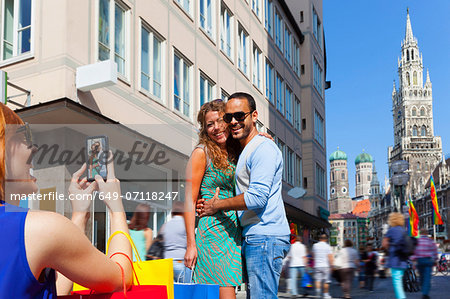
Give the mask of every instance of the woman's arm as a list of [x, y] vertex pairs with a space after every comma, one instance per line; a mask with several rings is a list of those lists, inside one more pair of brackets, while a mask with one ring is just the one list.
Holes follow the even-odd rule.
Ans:
[[195, 214], [196, 202], [198, 198], [201, 184], [206, 168], [206, 154], [204, 150], [200, 148], [196, 148], [193, 152], [187, 166], [186, 173], [186, 182], [187, 180], [186, 193], [185, 211], [184, 215], [187, 239], [187, 248], [185, 256], [185, 266], [186, 266], [192, 269], [196, 262], [197, 256], [197, 252], [195, 240]]

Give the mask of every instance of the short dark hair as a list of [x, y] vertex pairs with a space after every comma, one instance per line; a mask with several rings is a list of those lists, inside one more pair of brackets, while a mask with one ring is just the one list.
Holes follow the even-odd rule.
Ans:
[[228, 100], [235, 99], [243, 99], [247, 100], [250, 111], [252, 112], [256, 110], [256, 103], [254, 99], [250, 94], [243, 92], [236, 92], [229, 96]]
[[346, 239], [344, 242], [344, 247], [353, 247], [353, 244], [351, 240], [350, 239]]
[[319, 238], [319, 240], [323, 240], [324, 241], [328, 240], [328, 236], [325, 234], [321, 234]]

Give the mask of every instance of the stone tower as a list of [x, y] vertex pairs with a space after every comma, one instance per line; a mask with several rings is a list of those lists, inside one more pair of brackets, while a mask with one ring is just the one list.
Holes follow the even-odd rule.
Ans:
[[356, 169], [355, 182], [355, 197], [359, 199], [359, 198], [364, 199], [369, 198], [371, 190], [372, 175], [373, 159], [371, 155], [367, 153], [363, 152], [356, 157], [355, 162]]
[[409, 13], [409, 9], [407, 12], [406, 29], [405, 37], [401, 45], [401, 57], [398, 61], [399, 86], [397, 90], [394, 80], [394, 85], [392, 94], [394, 141], [394, 146], [388, 148], [389, 169], [393, 161], [400, 160], [405, 160], [409, 162], [410, 168], [410, 180], [406, 191], [411, 194], [415, 194], [422, 191], [427, 180], [435, 166], [440, 162], [442, 155], [441, 137], [434, 136], [433, 123], [432, 98], [432, 86], [429, 74], [427, 70], [426, 81], [423, 85], [423, 72], [422, 55], [419, 51], [417, 39], [413, 35]]
[[349, 195], [348, 179], [347, 156], [344, 152], [339, 150], [339, 147], [336, 151], [331, 154], [329, 159], [330, 163], [330, 189], [329, 210], [331, 214], [342, 213], [346, 213], [351, 212], [352, 208], [351, 199]]

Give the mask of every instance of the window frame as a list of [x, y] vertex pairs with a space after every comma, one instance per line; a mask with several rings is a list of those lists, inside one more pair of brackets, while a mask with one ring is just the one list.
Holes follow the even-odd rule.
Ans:
[[[248, 78], [249, 78], [250, 69], [249, 62], [249, 53], [250, 45], [249, 47], [250, 37], [248, 33], [242, 25], [242, 24], [238, 22], [237, 30], [238, 48], [238, 60], [237, 65], [239, 70]], [[245, 69], [242, 68], [241, 63], [241, 59], [243, 64], [243, 65]], [[242, 43], [245, 42], [245, 44], [243, 48], [242, 47]], [[241, 37], [245, 37], [245, 38], [241, 40]], [[242, 58], [241, 55], [245, 55]], [[241, 34], [240, 32], [242, 32], [242, 36]]]
[[253, 59], [252, 76], [252, 82], [255, 87], [260, 91], [262, 92], [264, 87], [263, 88], [262, 69], [262, 52], [258, 46], [253, 41], [252, 61]]
[[320, 65], [315, 57], [313, 57], [313, 84], [315, 89], [322, 99], [323, 99], [324, 86], [323, 71]]
[[[286, 82], [285, 84], [285, 97], [284, 95], [285, 101], [285, 117], [288, 122], [293, 125], [293, 92], [292, 90]], [[290, 94], [289, 99], [289, 103], [288, 100], [288, 94]]]
[[[285, 103], [283, 102], [285, 101], [284, 94], [284, 81], [280, 74], [279, 73], [275, 71], [275, 89], [276, 97], [275, 95], [276, 103], [276, 107], [279, 112], [284, 116], [285, 115], [284, 110]], [[278, 86], [278, 82], [279, 84], [281, 86]]]
[[292, 55], [292, 34], [287, 25], [284, 22], [284, 56], [285, 58], [288, 62], [290, 66], [293, 66]]
[[[198, 94], [199, 102], [199, 107], [200, 107], [204, 104], [213, 100], [214, 100], [215, 96], [215, 90], [216, 84], [210, 77], [206, 75], [203, 71], [199, 70], [199, 87], [198, 85], [199, 91], [199, 96]], [[209, 101], [208, 99], [202, 103], [201, 94], [202, 85], [202, 81], [206, 82], [206, 85], [204, 86], [205, 90], [204, 91], [207, 98], [208, 96], [209, 91], [210, 93], [210, 97]]]
[[295, 95], [294, 104], [293, 114], [294, 120], [294, 127], [297, 131], [301, 133], [301, 101]]
[[273, 1], [271, 0], [264, 0], [264, 27], [271, 37], [273, 37], [274, 16], [273, 11], [274, 13], [273, 6]]
[[[233, 61], [234, 53], [234, 16], [230, 9], [226, 6], [224, 2], [222, 0], [221, 4], [220, 17], [220, 49], [227, 57]], [[229, 45], [228, 44], [227, 38], [224, 39], [225, 35], [225, 14], [223, 14], [223, 12], [228, 14], [229, 20], [229, 30], [228, 30], [230, 39], [229, 41]], [[226, 47], [229, 46], [229, 52], [225, 49], [223, 48]]]
[[[198, 4], [198, 16], [199, 28], [209, 37], [210, 37], [214, 42], [216, 37], [215, 28], [216, 9], [215, 8], [216, 4], [216, 0], [203, 0], [205, 4], [206, 12], [206, 16], [205, 21], [206, 27], [202, 27], [202, 9], [200, 0]], [[207, 28], [209, 13], [208, 15], [207, 4], [208, 1], [211, 3], [211, 7], [210, 11], [211, 17], [211, 28]]]
[[[260, 22], [262, 18], [262, 11], [263, 9], [261, 0], [252, 0], [251, 3], [251, 9], [252, 11], [258, 19]], [[255, 8], [257, 9], [255, 12]]]
[[279, 14], [278, 9], [275, 9], [274, 12], [274, 31], [275, 43], [280, 51], [283, 53], [284, 50], [283, 45], [284, 47], [283, 38], [284, 33], [283, 28], [283, 20], [280, 13]]
[[[185, 118], [192, 119], [193, 111], [193, 70], [194, 66], [192, 62], [188, 59], [179, 51], [175, 48], [173, 48], [172, 55], [172, 94], [171, 109], [182, 117]], [[181, 74], [180, 83], [180, 90], [182, 90], [183, 98], [180, 98], [180, 110], [175, 108], [175, 74], [174, 70], [175, 68], [175, 55], [180, 59], [180, 76]], [[184, 97], [185, 95], [185, 90], [184, 86], [185, 82], [184, 73], [184, 66], [187, 66], [188, 70], [189, 77], [190, 77], [188, 90], [189, 100], [189, 111], [187, 116], [184, 110], [184, 105], [186, 101]]]
[[[34, 57], [35, 53], [35, 29], [36, 25], [35, 20], [35, 11], [36, 9], [34, 0], [31, 0], [30, 25], [30, 51], [18, 54], [18, 48], [19, 16], [20, 12], [19, 7], [20, 7], [19, 2], [22, 0], [14, 0], [13, 25], [13, 53], [11, 57], [4, 59], [5, 25], [5, 2], [7, 1], [2, 1], [1, 8], [1, 24], [0, 28], [1, 28], [0, 36], [1, 40], [0, 49], [0, 66], [3, 66], [14, 63]], [[19, 29], [23, 31], [25, 27]]]
[[[156, 98], [160, 102], [166, 104], [165, 88], [164, 87], [166, 84], [165, 80], [166, 76], [166, 68], [164, 67], [166, 50], [166, 43], [165, 39], [152, 28], [142, 19], [140, 19], [140, 26], [139, 28], [140, 32], [139, 37], [140, 41], [139, 60], [139, 67], [140, 71], [139, 82], [139, 90], [143, 93], [149, 96]], [[142, 41], [143, 30], [146, 30], [149, 34], [149, 61], [148, 59], [150, 72], [149, 77], [149, 90], [146, 90], [142, 85], [142, 77], [143, 73], [142, 68], [142, 60], [143, 50], [142, 52], [143, 39]], [[154, 59], [154, 40], [156, 39], [160, 42], [161, 52], [160, 62], [161, 64], [161, 94], [159, 98], [154, 91]]]
[[[193, 1], [191, 0], [174, 0], [175, 3], [186, 13], [191, 17], [192, 17], [192, 11]], [[186, 9], [185, 5], [181, 2], [183, 2], [186, 1], [188, 2], [188, 9]]]
[[295, 175], [294, 186], [301, 187], [303, 187], [302, 182], [302, 174], [303, 170], [302, 163], [302, 159], [299, 155], [295, 154]]
[[325, 120], [317, 110], [315, 110], [314, 119], [314, 138], [317, 142], [317, 143], [323, 147], [324, 147], [325, 136]]
[[[265, 83], [265, 96], [268, 101], [274, 105], [275, 105], [275, 81], [274, 68], [267, 57], [265, 57], [265, 79], [264, 77]], [[269, 75], [271, 79], [269, 83], [267, 81], [268, 75]], [[268, 72], [268, 67], [270, 70], [270, 72]], [[268, 88], [270, 85], [271, 89]]]
[[[109, 1], [109, 24], [114, 24], [114, 26], [109, 26], [110, 33], [109, 50], [109, 59], [117, 63], [115, 60], [115, 6], [117, 5], [124, 10], [124, 39], [124, 52], [125, 50], [124, 59], [124, 74], [119, 71], [119, 65], [117, 68], [117, 73], [119, 78], [129, 83], [130, 73], [130, 46], [131, 12], [131, 8], [126, 5], [126, 4], [119, 0], [106, 0]], [[98, 62], [106, 60], [100, 60], [99, 46], [100, 42], [99, 38], [100, 38], [99, 34], [100, 28], [99, 29], [100, 17], [100, 2], [101, 0], [97, 0], [96, 5], [96, 28], [95, 32], [96, 36], [95, 51], [96, 58], [94, 59]]]
[[325, 199], [326, 197], [326, 176], [324, 168], [318, 163], [316, 161], [315, 174], [316, 183], [315, 186], [315, 193], [320, 197]]
[[314, 6], [313, 5], [312, 12], [313, 17], [312, 19], [313, 23], [312, 26], [313, 30], [313, 34], [314, 38], [321, 49], [323, 49], [323, 26], [318, 14]]

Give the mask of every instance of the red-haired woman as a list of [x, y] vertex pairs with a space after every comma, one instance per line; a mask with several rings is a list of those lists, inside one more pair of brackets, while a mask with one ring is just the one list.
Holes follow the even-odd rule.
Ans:
[[[146, 204], [139, 204], [136, 208], [130, 222], [128, 226], [131, 238], [132, 238], [137, 248], [141, 260], [146, 261], [146, 254], [151, 244], [153, 237], [153, 231], [148, 227], [148, 223], [150, 218], [150, 206]], [[136, 259], [133, 255], [134, 261]]]
[[[128, 286], [131, 282], [131, 266], [126, 257], [119, 255], [109, 258], [95, 248], [84, 234], [89, 205], [84, 201], [73, 201], [72, 221], [59, 214], [45, 211], [33, 211], [17, 207], [18, 202], [11, 202], [14, 194], [31, 194], [37, 191], [36, 179], [30, 175], [30, 158], [36, 151], [29, 127], [11, 110], [0, 103], [0, 226], [2, 230], [0, 237], [0, 298], [56, 298], [56, 292], [60, 295], [68, 294], [72, 287], [72, 281], [98, 291], [108, 292], [123, 289], [122, 270]], [[105, 183], [99, 175], [92, 184], [79, 177], [86, 171], [86, 164], [74, 174], [69, 189], [69, 194], [88, 194], [97, 189], [101, 192], [120, 192], [120, 185], [115, 176], [112, 161], [108, 166], [108, 178]], [[107, 205], [111, 212], [111, 231], [128, 231], [122, 201], [106, 200]], [[116, 252], [123, 252], [131, 257], [131, 248], [126, 238], [120, 235], [113, 238], [110, 247], [110, 255]]]

